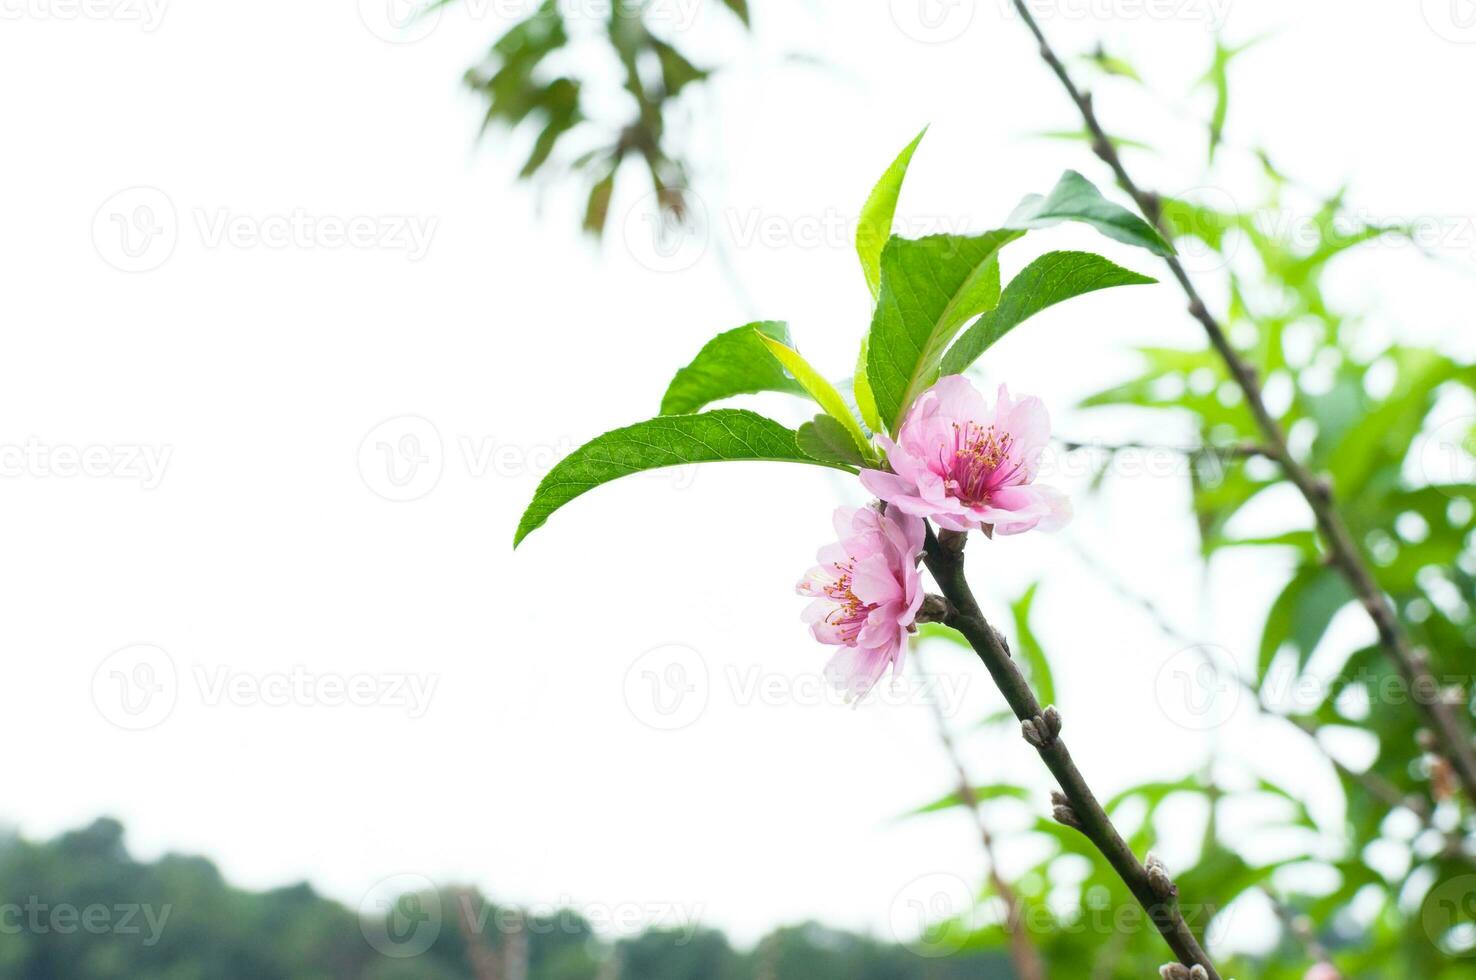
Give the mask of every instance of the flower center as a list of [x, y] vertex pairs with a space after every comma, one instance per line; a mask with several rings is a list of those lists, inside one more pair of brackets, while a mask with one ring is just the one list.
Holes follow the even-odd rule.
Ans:
[[963, 424], [954, 423], [954, 447], [951, 460], [945, 460], [945, 486], [954, 497], [970, 505], [979, 506], [988, 504], [990, 492], [1006, 482], [1018, 468], [1018, 462], [1003, 472], [1000, 468], [1009, 461], [1013, 438], [1009, 433], [999, 433], [993, 425], [983, 427], [971, 422]]
[[824, 587], [825, 595], [837, 604], [825, 619], [827, 623], [840, 629], [842, 639], [848, 643], [855, 643], [870, 613], [878, 606], [874, 603], [864, 603], [852, 592], [855, 558], [850, 558], [845, 564], [838, 566], [840, 573], [836, 579]]

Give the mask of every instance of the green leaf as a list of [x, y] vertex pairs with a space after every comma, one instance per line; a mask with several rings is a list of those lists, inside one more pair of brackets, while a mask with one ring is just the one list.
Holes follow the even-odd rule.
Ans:
[[1174, 248], [1153, 227], [1136, 214], [1104, 198], [1092, 183], [1075, 171], [1066, 171], [1048, 196], [1030, 195], [1023, 199], [1007, 221], [1007, 227], [1024, 230], [1049, 227], [1068, 220], [1083, 222], [1092, 226], [1108, 237], [1127, 244], [1145, 248], [1161, 256], [1173, 256]]
[[983, 315], [964, 332], [944, 356], [941, 368], [943, 374], [960, 374], [986, 350], [1021, 322], [1058, 302], [1094, 291], [1115, 286], [1156, 283], [1156, 280], [1123, 268], [1100, 256], [1090, 253], [1062, 251], [1048, 253], [1035, 260], [1010, 282], [996, 307]]
[[[1095, 134], [1082, 128], [1081, 130], [1050, 130], [1037, 132], [1029, 135], [1035, 138], [1062, 141], [1080, 142], [1090, 144], [1096, 140]], [[1115, 147], [1121, 149], [1125, 148], [1153, 152], [1153, 147], [1148, 143], [1127, 137], [1109, 136], [1108, 141]]]
[[736, 14], [745, 26], [750, 26], [750, 16], [747, 0], [723, 0], [724, 5], [726, 6]]
[[1036, 637], [1030, 623], [1031, 609], [1039, 587], [1038, 582], [1031, 585], [1021, 597], [1010, 606], [1016, 629], [1018, 654], [1027, 668], [1029, 679], [1042, 706], [1054, 704], [1056, 696], [1052, 672], [1045, 652]]
[[1139, 798], [1148, 806], [1150, 813], [1171, 795], [1178, 793], [1204, 794], [1205, 788], [1199, 780], [1191, 775], [1178, 780], [1166, 781], [1152, 781], [1128, 788], [1109, 799], [1103, 808], [1110, 814], [1119, 808], [1130, 799]]
[[806, 390], [800, 383], [788, 375], [769, 353], [761, 338], [765, 336], [787, 343], [789, 339], [787, 325], [781, 322], [758, 322], [724, 332], [707, 343], [689, 365], [677, 372], [664, 395], [661, 407], [661, 415], [682, 415], [699, 411], [710, 403], [738, 395], [770, 391], [804, 395]]
[[862, 208], [856, 236], [856, 246], [866, 280], [874, 298], [879, 295], [880, 288], [882, 252], [891, 234], [900, 193], [911, 159], [927, 131], [926, 126], [891, 164], [879, 180]]
[[874, 394], [867, 373], [868, 349], [868, 340], [863, 336], [853, 380], [853, 393], [863, 421], [872, 432], [880, 431], [881, 424]]
[[918, 625], [917, 630], [913, 635], [914, 642], [933, 639], [946, 641], [959, 648], [973, 654], [973, 648], [962, 634], [950, 627], [945, 626], [939, 623], [926, 623]]
[[706, 80], [709, 76], [710, 72], [695, 65], [673, 46], [653, 38], [649, 42], [656, 53], [661, 69], [664, 94], [667, 98], [675, 97], [689, 84]]
[[1160, 198], [1161, 214], [1169, 229], [1169, 234], [1176, 239], [1189, 237], [1197, 239], [1217, 252], [1223, 247], [1226, 234], [1240, 225], [1239, 215], [1223, 212], [1186, 200], [1166, 196]]
[[804, 453], [819, 461], [861, 467], [869, 464], [857, 447], [852, 435], [842, 423], [828, 414], [822, 414], [800, 426], [796, 434], [797, 444]]
[[1215, 50], [1211, 67], [1201, 81], [1210, 85], [1215, 91], [1215, 105], [1208, 125], [1209, 133], [1208, 159], [1211, 163], [1222, 140], [1224, 127], [1228, 116], [1229, 91], [1228, 84], [1228, 66], [1234, 52], [1228, 48], [1217, 38], [1215, 42]]
[[1433, 350], [1396, 347], [1386, 353], [1397, 369], [1397, 382], [1389, 396], [1374, 406], [1365, 409], [1329, 452], [1327, 466], [1338, 494], [1350, 500], [1362, 500], [1379, 471], [1398, 467], [1419, 434], [1423, 421], [1433, 405], [1438, 387], [1457, 375], [1457, 364]]
[[[984, 803], [1001, 799], [1030, 800], [1029, 792], [1021, 787], [1005, 784], [972, 787], [972, 792], [977, 802]], [[903, 814], [902, 819], [941, 812], [957, 807], [966, 805], [960, 792], [955, 791], [938, 799]]]
[[522, 179], [530, 178], [549, 160], [559, 140], [582, 121], [579, 105], [580, 93], [579, 83], [562, 77], [554, 81], [539, 95], [539, 107], [547, 117], [547, 122], [535, 141], [533, 149], [519, 174]]
[[1336, 613], [1354, 597], [1343, 577], [1326, 566], [1309, 565], [1300, 568], [1270, 607], [1264, 626], [1259, 648], [1257, 674], [1263, 681], [1269, 668], [1284, 645], [1290, 641], [1296, 650], [1299, 670], [1305, 667]]
[[585, 231], [596, 236], [602, 235], [605, 228], [614, 188], [615, 172], [612, 170], [592, 186], [587, 202], [583, 225]]
[[999, 724], [1007, 724], [1013, 727], [1017, 727], [1019, 723], [1012, 710], [1006, 708], [992, 712], [974, 724], [974, 728], [978, 730], [986, 729]]
[[845, 428], [864, 457], [871, 453], [869, 440], [840, 394], [831, 383], [820, 374], [796, 351], [788, 344], [759, 333], [760, 340], [775, 360], [793, 376], [816, 403]]
[[880, 294], [868, 339], [867, 373], [882, 421], [894, 432], [914, 399], [937, 379], [944, 350], [967, 321], [995, 306], [1000, 295], [998, 250], [1024, 233], [1016, 230], [998, 230], [972, 237], [941, 235], [915, 240], [892, 237], [883, 252]]
[[1215, 103], [1209, 123], [1209, 161], [1213, 162], [1216, 150], [1221, 145], [1229, 107], [1229, 87], [1228, 72], [1230, 64], [1237, 56], [1265, 39], [1266, 34], [1235, 47], [1228, 47], [1217, 37], [1211, 65], [1200, 81], [1201, 86], [1208, 85], [1215, 92]]
[[854, 472], [850, 467], [815, 460], [800, 449], [794, 432], [769, 419], [744, 410], [722, 409], [700, 414], [660, 417], [603, 434], [578, 449], [557, 464], [541, 482], [519, 524], [514, 541], [514, 548], [531, 532], [544, 524], [550, 515], [575, 498], [600, 485], [637, 472], [691, 463], [746, 460], [797, 462], [828, 466]]
[[1293, 547], [1308, 559], [1315, 558], [1319, 551], [1319, 539], [1316, 532], [1311, 530], [1294, 530], [1277, 534], [1260, 536], [1232, 538], [1220, 536], [1211, 541], [1214, 548], [1253, 547]]
[[1142, 78], [1134, 67], [1123, 58], [1110, 54], [1100, 45], [1094, 52], [1083, 57], [1107, 74], [1128, 78], [1142, 83]]

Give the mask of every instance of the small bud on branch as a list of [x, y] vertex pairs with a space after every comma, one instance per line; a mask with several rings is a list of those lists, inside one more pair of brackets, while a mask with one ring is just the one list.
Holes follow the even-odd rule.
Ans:
[[1208, 980], [1208, 973], [1202, 966], [1196, 965], [1190, 968], [1178, 963], [1171, 963], [1160, 968], [1160, 977], [1164, 980]]
[[1034, 747], [1043, 750], [1054, 744], [1062, 729], [1062, 720], [1059, 712], [1053, 705], [1046, 708], [1042, 715], [1022, 721], [1022, 734], [1026, 741]]
[[944, 597], [932, 594], [926, 594], [916, 616], [915, 623], [946, 623], [954, 614], [953, 606]]
[[1059, 823], [1085, 833], [1084, 828], [1080, 819], [1071, 805], [1069, 799], [1059, 792], [1052, 792], [1053, 816]]
[[1145, 862], [1145, 866], [1150, 886], [1158, 897], [1166, 902], [1176, 898], [1178, 894], [1178, 889], [1169, 876], [1165, 865], [1160, 858], [1153, 853], [1149, 853]]

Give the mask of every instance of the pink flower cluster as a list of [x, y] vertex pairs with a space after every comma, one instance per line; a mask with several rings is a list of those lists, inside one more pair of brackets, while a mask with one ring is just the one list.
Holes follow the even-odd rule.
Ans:
[[797, 587], [800, 594], [815, 598], [804, 615], [817, 641], [841, 647], [825, 670], [827, 677], [851, 699], [860, 699], [875, 685], [890, 664], [895, 674], [900, 670], [906, 643], [924, 599], [918, 568], [929, 518], [947, 530], [1015, 534], [1033, 529], [1056, 530], [1070, 520], [1070, 502], [1058, 489], [1033, 483], [1051, 430], [1048, 414], [1038, 398], [1012, 399], [1003, 385], [992, 412], [983, 396], [962, 376], [942, 378], [915, 402], [893, 440], [877, 435], [891, 470], [863, 470], [860, 481], [883, 502], [871, 508], [841, 508], [835, 516], [839, 541], [820, 550], [817, 565]]
[[865, 470], [860, 476], [865, 488], [908, 514], [935, 520], [943, 528], [958, 531], [992, 529], [992, 533], [1015, 534], [1034, 529], [1057, 530], [1070, 520], [1071, 508], [1066, 496], [1055, 488], [1032, 483], [1050, 436], [1049, 414], [1037, 397], [1012, 400], [1002, 384], [992, 413], [983, 396], [962, 376], [945, 377], [917, 399], [894, 442], [879, 434], [876, 439], [886, 452], [892, 472]]
[[874, 507], [839, 508], [834, 516], [839, 541], [818, 551], [818, 563], [797, 586], [798, 593], [815, 598], [803, 616], [820, 643], [842, 646], [826, 668], [826, 677], [848, 696], [859, 700], [876, 684], [890, 663], [895, 674], [900, 669], [905, 643], [924, 598], [918, 566], [925, 534], [923, 520], [898, 513], [883, 513]]

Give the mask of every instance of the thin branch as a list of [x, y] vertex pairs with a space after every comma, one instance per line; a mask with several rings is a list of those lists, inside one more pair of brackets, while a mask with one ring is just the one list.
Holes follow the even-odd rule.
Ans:
[[1147, 866], [1139, 860], [1119, 834], [1073, 760], [1060, 734], [1062, 718], [1054, 705], [1043, 709], [1009, 652], [1004, 639], [985, 619], [966, 580], [963, 557], [964, 535], [946, 531], [941, 539], [928, 527], [924, 561], [952, 609], [944, 623], [962, 634], [974, 649], [1021, 724], [1024, 737], [1035, 748], [1060, 785], [1060, 793], [1054, 794], [1056, 819], [1081, 831], [1100, 851], [1137, 900], [1174, 953], [1185, 966], [1201, 966], [1208, 980], [1221, 979], [1185, 920], [1179, 906], [1177, 890], [1161, 864], [1150, 858]]
[[[1319, 736], [1320, 727], [1310, 719], [1281, 713], [1266, 704], [1256, 686], [1237, 671], [1230, 671], [1231, 679], [1251, 696], [1251, 702], [1258, 714], [1289, 723], [1307, 735], [1315, 747], [1337, 771], [1391, 809], [1406, 808], [1416, 815], [1425, 829], [1438, 831], [1446, 839], [1449, 853], [1465, 855], [1458, 837], [1454, 837], [1439, 826], [1429, 802], [1421, 796], [1404, 794], [1399, 788], [1372, 770], [1356, 770], [1339, 760], [1322, 742]], [[1204, 642], [1189, 635], [1174, 624], [1152, 600], [1128, 588], [1075, 540], [1068, 543], [1083, 564], [1124, 601], [1141, 609], [1165, 637], [1187, 649], [1203, 652]], [[1225, 670], [1212, 658], [1204, 654], [1203, 661], [1218, 675], [1223, 677]]]
[[[1014, 889], [999, 870], [993, 837], [986, 821], [980, 802], [939, 703], [930, 697], [929, 704], [941, 744], [951, 763], [957, 779], [957, 790], [960, 800], [973, 816], [987, 863], [991, 884], [1007, 907], [1006, 931], [1010, 939], [1011, 955], [1021, 980], [1046, 980], [1046, 972], [1039, 952], [1023, 922], [1023, 907]], [[914, 661], [921, 670], [921, 651], [913, 651]]]
[[[1164, 259], [1189, 301], [1189, 313], [1203, 326], [1211, 345], [1226, 364], [1266, 442], [1268, 453], [1307, 501], [1328, 551], [1328, 561], [1346, 580], [1375, 625], [1382, 646], [1410, 688], [1412, 697], [1448, 758], [1468, 798], [1476, 804], [1476, 752], [1461, 720], [1439, 695], [1439, 685], [1431, 670], [1426, 652], [1414, 648], [1392, 605], [1383, 593], [1334, 502], [1333, 488], [1327, 480], [1315, 476], [1292, 456], [1282, 428], [1265, 403], [1255, 369], [1235, 351], [1224, 328], [1209, 310], [1177, 257]], [[1080, 113], [1092, 139], [1092, 150], [1112, 170], [1117, 182], [1151, 222], [1167, 233], [1158, 196], [1139, 187], [1129, 175], [1116, 149], [1097, 118], [1090, 95], [1080, 90], [1044, 35], [1024, 0], [1014, 0], [1014, 5], [1038, 43], [1040, 56], [1056, 75]]]
[[483, 902], [472, 888], [456, 889], [451, 895], [460, 912], [455, 919], [466, 949], [466, 957], [475, 980], [501, 980], [500, 959], [479, 929], [477, 906]]
[[[1276, 896], [1269, 888], [1263, 886], [1261, 890], [1269, 900], [1288, 933], [1301, 945], [1307, 957], [1318, 964], [1333, 967], [1327, 950], [1317, 938], [1310, 921]], [[1342, 974], [1334, 969], [1336, 976], [1341, 980]]]
[[1131, 452], [1165, 453], [1190, 457], [1212, 457], [1242, 459], [1257, 457], [1273, 458], [1270, 450], [1258, 444], [1247, 443], [1224, 446], [1207, 446], [1191, 447], [1160, 445], [1138, 442], [1115, 443], [1111, 444], [1062, 439], [1060, 443], [1067, 453], [1087, 449], [1105, 452], [1112, 454]]

